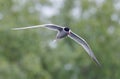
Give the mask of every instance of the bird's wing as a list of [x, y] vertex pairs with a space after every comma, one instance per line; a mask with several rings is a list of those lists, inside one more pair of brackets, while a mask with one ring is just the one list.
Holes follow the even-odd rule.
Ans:
[[90, 47], [85, 40], [76, 34], [71, 31], [69, 35], [67, 36], [69, 37], [75, 41], [83, 47], [91, 58], [99, 65], [100, 65], [100, 64], [96, 58]]
[[45, 24], [41, 25], [31, 26], [26, 27], [16, 28], [12, 28], [12, 30], [20, 30], [33, 28], [45, 27], [52, 30], [59, 31], [63, 29], [63, 27], [53, 24]]
[[59, 31], [63, 30], [64, 27], [58, 26], [60, 25], [50, 24], [45, 24], [45, 27], [49, 29]]

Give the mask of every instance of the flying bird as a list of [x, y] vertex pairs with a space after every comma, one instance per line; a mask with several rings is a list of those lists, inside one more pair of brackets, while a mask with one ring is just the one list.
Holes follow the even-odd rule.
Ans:
[[39, 25], [26, 27], [18, 28], [14, 28], [11, 30], [20, 30], [34, 28], [44, 27], [58, 32], [56, 36], [56, 39], [55, 40], [61, 39], [68, 36], [68, 37], [72, 39], [76, 42], [83, 47], [90, 57], [100, 66], [101, 65], [95, 56], [93, 52], [88, 44], [84, 39], [73, 32], [72, 32], [70, 28], [66, 27], [58, 26], [60, 25], [50, 24], [42, 24], [44, 25]]

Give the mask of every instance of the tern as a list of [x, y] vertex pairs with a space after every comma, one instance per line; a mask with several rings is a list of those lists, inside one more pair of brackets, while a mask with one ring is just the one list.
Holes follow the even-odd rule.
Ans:
[[93, 52], [88, 44], [84, 39], [73, 32], [72, 32], [70, 28], [66, 27], [58, 26], [60, 25], [50, 24], [45, 24], [41, 25], [31, 26], [19, 28], [12, 28], [12, 30], [20, 30], [34, 28], [44, 27], [58, 32], [56, 36], [55, 40], [61, 39], [68, 36], [68, 37], [72, 39], [76, 42], [83, 47], [90, 57], [100, 66], [101, 65], [95, 56]]

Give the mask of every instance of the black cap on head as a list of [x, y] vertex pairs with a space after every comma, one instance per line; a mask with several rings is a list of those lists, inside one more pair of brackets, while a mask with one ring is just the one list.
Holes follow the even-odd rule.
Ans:
[[70, 29], [67, 27], [64, 28], [65, 31], [69, 31]]

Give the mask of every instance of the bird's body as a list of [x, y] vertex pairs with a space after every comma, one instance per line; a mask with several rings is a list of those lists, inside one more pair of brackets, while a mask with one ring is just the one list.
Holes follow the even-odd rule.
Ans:
[[[68, 27], [64, 27], [63, 29], [59, 31], [56, 37], [58, 39], [64, 38], [64, 37], [68, 36], [70, 32], [69, 33], [69, 28]], [[66, 29], [67, 29], [67, 30], [66, 31]]]
[[90, 47], [86, 41], [82, 38], [70, 30], [70, 28], [66, 27], [59, 26], [54, 24], [46, 24], [42, 25], [32, 26], [20, 28], [14, 28], [11, 30], [19, 30], [32, 28], [45, 27], [52, 30], [58, 31], [57, 36], [56, 34], [56, 39], [54, 40], [61, 39], [68, 36], [69, 37], [75, 41], [83, 47], [91, 58], [99, 65], [100, 65], [100, 64], [96, 58]]

